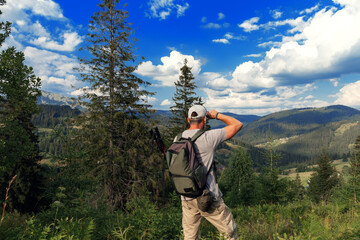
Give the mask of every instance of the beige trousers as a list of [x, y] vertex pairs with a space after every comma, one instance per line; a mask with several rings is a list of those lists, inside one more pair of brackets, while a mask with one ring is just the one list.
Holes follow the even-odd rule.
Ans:
[[235, 222], [231, 213], [228, 207], [227, 207], [222, 199], [213, 203], [209, 211], [207, 212], [203, 212], [198, 208], [196, 199], [186, 201], [182, 199], [182, 223], [184, 235], [184, 240], [196, 240], [200, 239], [200, 233], [199, 229], [202, 217], [206, 218], [208, 221], [218, 229], [220, 233], [224, 234], [225, 239], [234, 240], [238, 239], [237, 231]]

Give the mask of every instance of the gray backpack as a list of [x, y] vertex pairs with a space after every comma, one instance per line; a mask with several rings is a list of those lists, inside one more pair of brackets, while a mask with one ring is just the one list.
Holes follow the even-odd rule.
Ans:
[[197, 157], [195, 151], [195, 145], [194, 143], [198, 137], [199, 137], [206, 131], [200, 130], [191, 138], [182, 138], [182, 134], [179, 134], [176, 139], [169, 148], [166, 153], [166, 158], [169, 169], [170, 174], [172, 179], [175, 186], [176, 192], [181, 195], [194, 198], [200, 196], [205, 188], [208, 172], [206, 168], [202, 163]]

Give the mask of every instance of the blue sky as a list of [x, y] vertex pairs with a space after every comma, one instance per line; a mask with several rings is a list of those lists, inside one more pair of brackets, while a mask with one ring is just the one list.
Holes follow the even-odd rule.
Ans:
[[[202, 96], [207, 108], [234, 113], [263, 115], [283, 110], [304, 107], [319, 107], [337, 104], [341, 104], [360, 109], [360, 103], [360, 4], [359, 0], [301, 0], [246, 1], [230, 0], [219, 1], [209, 0], [139, 0], [129, 2], [125, 8], [129, 13], [135, 31], [137, 55], [145, 57], [145, 61], [138, 67], [136, 74], [152, 83], [150, 90], [156, 92], [156, 96], [146, 99], [157, 109], [169, 109], [175, 89], [174, 82], [178, 79], [180, 67], [186, 57], [196, 79], [198, 95]], [[34, 68], [35, 73], [42, 79], [42, 90], [73, 96], [79, 93], [79, 88], [86, 87], [86, 83], [81, 82], [73, 68], [78, 65], [78, 48], [84, 45], [87, 25], [94, 12], [98, 11], [98, 0], [7, 0], [7, 5], [1, 7], [3, 12], [1, 19], [11, 21], [13, 25], [12, 34], [3, 47], [14, 46], [25, 53], [26, 63]]]

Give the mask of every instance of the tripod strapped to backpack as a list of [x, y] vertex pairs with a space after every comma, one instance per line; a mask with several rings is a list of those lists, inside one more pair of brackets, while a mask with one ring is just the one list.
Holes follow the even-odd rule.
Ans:
[[149, 132], [151, 136], [151, 137], [156, 143], [160, 152], [161, 152], [163, 156], [162, 167], [162, 196], [165, 197], [165, 168], [166, 154], [166, 150], [165, 145], [163, 141], [159, 130], [158, 127], [153, 128], [155, 129], [150, 129]]

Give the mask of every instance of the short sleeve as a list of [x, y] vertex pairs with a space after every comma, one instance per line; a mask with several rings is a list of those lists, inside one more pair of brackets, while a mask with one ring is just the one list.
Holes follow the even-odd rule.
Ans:
[[226, 132], [224, 128], [220, 128], [222, 129], [218, 129], [207, 131], [206, 137], [208, 142], [214, 149], [217, 148], [218, 145], [226, 140], [227, 137]]

